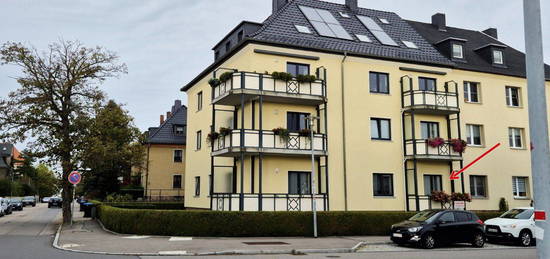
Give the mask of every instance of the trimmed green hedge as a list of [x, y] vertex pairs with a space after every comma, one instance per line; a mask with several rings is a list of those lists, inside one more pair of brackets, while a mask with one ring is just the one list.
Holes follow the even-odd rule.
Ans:
[[[98, 214], [100, 219], [106, 228], [119, 233], [145, 235], [184, 236], [234, 237], [247, 236], [259, 237], [264, 236], [312, 236], [312, 212], [229, 212], [205, 211], [145, 210], [118, 208], [103, 204], [99, 206]], [[358, 212], [318, 212], [318, 218], [319, 236], [354, 236], [387, 235], [392, 224], [405, 220], [412, 216], [416, 212], [371, 212], [362, 211]], [[501, 214], [496, 212], [483, 212], [478, 214], [483, 221]]]
[[185, 207], [183, 202], [125, 202], [121, 203], [104, 203], [104, 204], [119, 208], [134, 209], [139, 209], [162, 210], [185, 210]]

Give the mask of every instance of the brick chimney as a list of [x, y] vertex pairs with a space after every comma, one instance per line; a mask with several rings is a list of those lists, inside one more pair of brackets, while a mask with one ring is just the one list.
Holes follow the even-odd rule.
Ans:
[[496, 39], [498, 39], [498, 30], [495, 28], [489, 28], [485, 30], [482, 32]]
[[272, 13], [274, 14], [278, 12], [283, 6], [289, 2], [289, 0], [272, 0], [272, 7], [273, 5]]
[[345, 4], [350, 10], [355, 11], [358, 9], [358, 0], [346, 0], [345, 3]]
[[443, 13], [437, 13], [432, 16], [432, 25], [436, 26], [439, 31], [446, 31], [446, 15]]
[[172, 118], [172, 113], [168, 111], [167, 113], [166, 111], [166, 117], [167, 121], [171, 116]]
[[162, 125], [164, 123], [165, 119], [164, 120], [164, 115], [160, 115], [160, 125]]

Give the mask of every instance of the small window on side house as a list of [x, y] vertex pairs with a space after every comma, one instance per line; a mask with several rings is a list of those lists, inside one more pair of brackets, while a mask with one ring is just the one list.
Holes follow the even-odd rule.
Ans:
[[174, 150], [174, 153], [173, 160], [175, 163], [179, 163], [183, 162], [183, 150]]
[[371, 118], [371, 139], [376, 140], [391, 140], [391, 132], [390, 120], [388, 119], [375, 118]]
[[373, 186], [374, 196], [392, 196], [394, 195], [393, 190], [393, 175], [391, 174], [386, 174], [374, 173], [373, 176]]
[[197, 111], [201, 111], [202, 110], [203, 102], [203, 95], [202, 91], [197, 94]]
[[518, 177], [514, 176], [512, 180], [512, 182], [513, 196], [516, 198], [523, 198], [527, 197], [527, 193], [528, 177]]
[[173, 175], [173, 189], [181, 189], [182, 187], [182, 175]]
[[196, 197], [200, 196], [200, 176], [196, 176], [195, 179], [195, 195]]
[[517, 87], [506, 87], [506, 101], [508, 106], [513, 107], [519, 107], [520, 105], [520, 89]]
[[464, 58], [463, 51], [463, 46], [459, 44], [452, 44], [452, 56], [453, 58], [462, 59]]
[[371, 94], [372, 93], [378, 93], [389, 94], [389, 74], [385, 73], [371, 72], [369, 74], [369, 82], [370, 86], [369, 86]]
[[493, 63], [496, 64], [502, 65], [504, 64], [504, 60], [503, 53], [501, 50], [493, 50]]

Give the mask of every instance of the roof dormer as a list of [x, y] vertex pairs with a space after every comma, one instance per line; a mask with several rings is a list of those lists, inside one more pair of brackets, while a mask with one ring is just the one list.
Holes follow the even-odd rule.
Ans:
[[484, 59], [489, 63], [496, 67], [507, 68], [506, 63], [505, 50], [507, 47], [506, 45], [491, 43], [480, 47], [474, 50], [476, 52]]
[[468, 40], [454, 37], [448, 37], [434, 44], [439, 51], [443, 54], [448, 57], [452, 60], [458, 62], [467, 62], [466, 55], [466, 51], [465, 45]]

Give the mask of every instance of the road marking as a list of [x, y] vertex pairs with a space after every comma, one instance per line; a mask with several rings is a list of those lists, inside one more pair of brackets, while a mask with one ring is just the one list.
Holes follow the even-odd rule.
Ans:
[[135, 235], [133, 236], [129, 236], [123, 237], [121, 238], [132, 239], [146, 239], [151, 237], [149, 236], [139, 236]]
[[168, 240], [171, 241], [191, 241], [192, 239], [192, 237], [172, 237]]
[[185, 251], [159, 251], [158, 254], [161, 255], [185, 255], [188, 253]]

